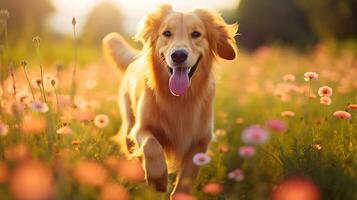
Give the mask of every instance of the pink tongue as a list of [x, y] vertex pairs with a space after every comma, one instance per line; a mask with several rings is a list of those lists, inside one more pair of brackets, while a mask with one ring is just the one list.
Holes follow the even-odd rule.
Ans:
[[173, 69], [173, 73], [170, 78], [169, 83], [169, 88], [171, 93], [175, 96], [180, 96], [184, 94], [188, 88], [189, 86], [189, 78], [188, 74], [189, 72], [189, 68], [185, 67], [174, 67]]

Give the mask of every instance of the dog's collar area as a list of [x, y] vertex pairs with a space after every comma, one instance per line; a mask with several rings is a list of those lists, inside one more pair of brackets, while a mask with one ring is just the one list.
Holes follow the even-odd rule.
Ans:
[[[200, 55], [195, 64], [191, 67], [190, 67], [189, 71], [189, 75], [188, 73], [190, 80], [191, 78], [194, 74], [196, 70], [200, 60], [202, 56], [203, 55]], [[170, 75], [174, 74], [173, 73], [173, 69], [167, 65], [167, 68]]]

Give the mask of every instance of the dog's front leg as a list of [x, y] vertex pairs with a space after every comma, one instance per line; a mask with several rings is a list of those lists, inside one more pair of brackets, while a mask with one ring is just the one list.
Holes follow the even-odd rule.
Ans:
[[143, 165], [145, 172], [145, 176], [147, 183], [155, 187], [156, 191], [165, 192], [166, 190], [168, 179], [167, 166], [165, 160], [164, 152], [162, 146], [149, 130], [139, 130], [137, 133], [137, 140], [143, 154]]
[[208, 139], [204, 140], [193, 146], [191, 148], [185, 157], [182, 168], [178, 171], [178, 174], [176, 180], [176, 184], [174, 189], [171, 194], [171, 198], [177, 193], [190, 193], [198, 172], [199, 171], [199, 167], [193, 162], [193, 156], [198, 153], [202, 152], [206, 152], [210, 139], [206, 138]]

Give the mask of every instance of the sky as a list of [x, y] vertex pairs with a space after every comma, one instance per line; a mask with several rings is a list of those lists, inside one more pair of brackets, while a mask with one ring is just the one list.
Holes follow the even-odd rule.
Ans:
[[85, 22], [87, 15], [96, 4], [105, 1], [114, 3], [121, 9], [124, 19], [124, 25], [128, 34], [134, 34], [141, 19], [148, 13], [153, 10], [159, 5], [165, 3], [171, 4], [175, 10], [182, 11], [188, 11], [195, 7], [206, 7], [215, 10], [228, 9], [236, 7], [240, 0], [52, 0], [56, 9], [56, 12], [50, 21], [50, 25], [56, 30], [61, 33], [70, 34], [72, 30], [71, 21], [72, 17], [76, 17], [79, 31], [81, 30]]

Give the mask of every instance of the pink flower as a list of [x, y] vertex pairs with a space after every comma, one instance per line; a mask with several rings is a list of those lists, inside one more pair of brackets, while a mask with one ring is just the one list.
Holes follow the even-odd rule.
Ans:
[[45, 113], [46, 112], [50, 109], [49, 108], [47, 104], [43, 102], [36, 100], [32, 102], [31, 105], [32, 110], [39, 112]]
[[287, 128], [285, 123], [283, 121], [277, 120], [269, 120], [268, 122], [267, 120], [266, 126], [270, 129], [277, 132], [282, 132], [286, 131]]
[[244, 158], [248, 158], [254, 156], [256, 152], [255, 148], [252, 146], [243, 146], [239, 148], [238, 152], [239, 156], [243, 157]]
[[305, 72], [304, 75], [304, 80], [306, 81], [317, 80], [318, 78], [318, 74], [315, 72]]
[[198, 153], [194, 155], [193, 158], [193, 162], [198, 166], [200, 166], [208, 164], [211, 160], [211, 158], [205, 153]]
[[332, 114], [336, 117], [342, 119], [350, 119], [351, 118], [351, 114], [345, 111], [336, 111]]
[[331, 103], [331, 98], [327, 96], [322, 96], [320, 99], [320, 103], [323, 105], [330, 105]]
[[324, 97], [331, 97], [333, 92], [332, 88], [327, 86], [323, 86], [319, 88], [318, 91], [319, 96]]
[[217, 195], [222, 192], [223, 188], [221, 187], [223, 186], [217, 183], [209, 183], [205, 185], [204, 185], [202, 190], [204, 191], [202, 192], [213, 195]]
[[244, 130], [242, 134], [242, 140], [247, 143], [256, 144], [261, 144], [266, 142], [269, 136], [267, 131], [262, 128], [258, 125], [252, 125]]
[[228, 174], [228, 178], [231, 179], [232, 179], [236, 181], [240, 181], [244, 180], [245, 177], [243, 171], [239, 169], [235, 169], [237, 170], [232, 171]]

